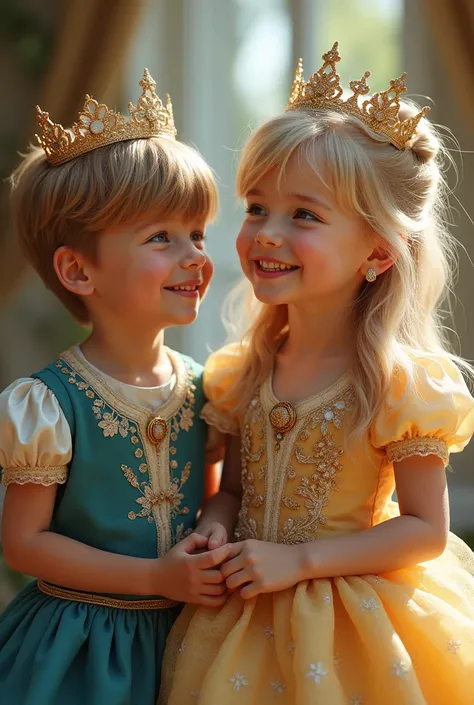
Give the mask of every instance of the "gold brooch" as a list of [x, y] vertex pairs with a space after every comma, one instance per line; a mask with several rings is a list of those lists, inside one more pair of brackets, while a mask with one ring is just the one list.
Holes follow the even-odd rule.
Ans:
[[288, 402], [282, 401], [284, 402], [278, 402], [271, 410], [269, 416], [270, 422], [274, 431], [275, 437], [275, 450], [279, 450], [284, 434], [291, 430], [295, 425], [297, 418], [296, 410], [293, 405]]
[[157, 416], [152, 418], [149, 422], [147, 426], [147, 436], [150, 442], [157, 446], [159, 446], [167, 435], [168, 425], [166, 421], [160, 417]]

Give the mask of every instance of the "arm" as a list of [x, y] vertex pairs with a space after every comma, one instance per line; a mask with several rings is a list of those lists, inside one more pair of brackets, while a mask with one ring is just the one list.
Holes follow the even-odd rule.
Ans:
[[307, 578], [330, 577], [346, 575], [376, 574], [400, 569], [438, 557], [445, 550], [449, 529], [449, 506], [447, 485], [443, 462], [436, 456], [415, 456], [395, 464], [396, 487], [401, 516], [394, 518], [361, 532], [314, 542], [304, 546], [307, 550], [303, 560], [303, 570]]
[[226, 543], [228, 537], [232, 536], [241, 502], [241, 470], [240, 437], [232, 436], [227, 436], [226, 449], [223, 472], [219, 492], [212, 497], [205, 505], [197, 526], [196, 532], [209, 539], [209, 549], [213, 549]]
[[222, 594], [224, 590], [221, 573], [213, 568], [227, 557], [231, 547], [226, 546], [200, 556], [191, 555], [196, 549], [203, 548], [208, 541], [194, 534], [176, 546], [163, 558], [145, 559], [120, 555], [99, 550], [49, 530], [58, 485], [46, 487], [31, 484], [23, 485], [11, 484], [7, 489], [3, 510], [2, 539], [5, 558], [10, 567], [18, 571], [61, 586], [83, 591], [139, 595], [159, 594], [179, 601], [197, 602], [214, 606], [222, 604]]
[[413, 457], [396, 464], [395, 470], [397, 491], [401, 515], [378, 525], [357, 533], [314, 541], [293, 546], [284, 546], [256, 541], [247, 541], [234, 545], [230, 559], [223, 567], [222, 571], [229, 589], [235, 589], [247, 583], [240, 594], [247, 599], [263, 592], [271, 592], [284, 589], [304, 580], [350, 575], [374, 574], [392, 571], [432, 559], [440, 555], [446, 546], [449, 524], [448, 498], [446, 480], [442, 461], [435, 456]]

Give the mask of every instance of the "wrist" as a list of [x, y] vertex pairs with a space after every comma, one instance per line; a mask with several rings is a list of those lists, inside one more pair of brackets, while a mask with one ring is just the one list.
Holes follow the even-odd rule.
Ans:
[[314, 579], [321, 577], [318, 573], [320, 566], [318, 562], [317, 551], [317, 542], [314, 541], [300, 544], [295, 548], [299, 549], [298, 562], [298, 568], [300, 576], [298, 581], [302, 581]]

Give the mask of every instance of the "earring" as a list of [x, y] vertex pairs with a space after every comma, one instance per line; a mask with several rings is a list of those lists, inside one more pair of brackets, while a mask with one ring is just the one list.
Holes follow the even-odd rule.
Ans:
[[368, 282], [372, 283], [376, 280], [377, 276], [377, 275], [376, 271], [372, 268], [369, 268], [366, 274], [366, 277], [365, 277]]

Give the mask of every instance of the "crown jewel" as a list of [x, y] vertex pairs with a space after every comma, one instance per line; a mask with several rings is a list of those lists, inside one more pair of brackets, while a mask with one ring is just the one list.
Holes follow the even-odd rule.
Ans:
[[111, 111], [105, 104], [100, 104], [90, 96], [86, 94], [85, 103], [76, 121], [69, 130], [52, 122], [48, 113], [43, 111], [37, 106], [37, 120], [41, 130], [41, 135], [36, 135], [38, 142], [45, 151], [49, 163], [54, 166], [62, 164], [78, 156], [105, 145], [126, 140], [164, 136], [174, 139], [176, 134], [171, 101], [168, 94], [165, 106], [155, 92], [156, 84], [146, 68], [139, 84], [143, 90], [136, 107], [130, 102], [128, 106], [130, 119], [126, 118], [118, 112]]
[[371, 72], [366, 72], [360, 80], [353, 80], [349, 84], [353, 94], [346, 100], [342, 100], [343, 90], [340, 84], [340, 77], [336, 71], [336, 65], [341, 59], [338, 49], [338, 44], [336, 41], [331, 50], [323, 55], [323, 66], [305, 83], [303, 77], [303, 60], [299, 60], [286, 111], [301, 109], [327, 109], [355, 116], [376, 132], [388, 138], [391, 143], [400, 150], [405, 149], [415, 133], [420, 120], [429, 112], [430, 107], [424, 107], [419, 113], [401, 122], [398, 118], [400, 106], [400, 95], [406, 91], [406, 73], [390, 81], [390, 89], [376, 94], [359, 104], [359, 96], [367, 95], [370, 91], [367, 81]]

